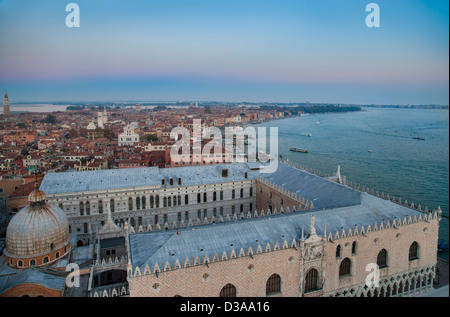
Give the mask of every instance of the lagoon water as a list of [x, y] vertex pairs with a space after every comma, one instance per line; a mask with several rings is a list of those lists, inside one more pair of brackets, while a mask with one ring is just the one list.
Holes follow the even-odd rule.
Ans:
[[[302, 117], [298, 116], [285, 119], [265, 122], [253, 127], [278, 127], [279, 153], [282, 158], [328, 174], [336, 173], [338, 164], [341, 165], [341, 174], [347, 177], [347, 182], [354, 182], [397, 197], [434, 209], [441, 207], [444, 215], [449, 216], [449, 110], [380, 108], [364, 108], [361, 112], [314, 114]], [[448, 243], [448, 217], [441, 220], [440, 237]], [[306, 148], [310, 153], [290, 152], [291, 147]], [[301, 135], [302, 132], [311, 133], [311, 137]], [[417, 140], [412, 137], [419, 137], [426, 140]]]

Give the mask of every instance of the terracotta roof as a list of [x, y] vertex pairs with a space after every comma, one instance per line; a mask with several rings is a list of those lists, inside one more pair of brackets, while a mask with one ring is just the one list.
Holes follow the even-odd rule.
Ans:
[[[34, 182], [32, 182], [19, 186], [19, 188], [10, 195], [9, 198], [27, 197], [36, 189], [35, 184]], [[38, 184], [40, 187], [41, 181], [42, 183], [43, 178], [42, 178], [38, 180]]]

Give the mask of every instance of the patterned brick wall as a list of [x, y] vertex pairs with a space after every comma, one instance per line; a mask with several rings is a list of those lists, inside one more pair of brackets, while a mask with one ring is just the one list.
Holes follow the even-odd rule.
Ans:
[[298, 296], [299, 264], [298, 258], [300, 254], [294, 249], [284, 249], [266, 253], [254, 254], [252, 259], [247, 256], [221, 262], [209, 263], [209, 269], [206, 265], [194, 266], [189, 268], [163, 272], [159, 273], [157, 278], [153, 275], [141, 276], [130, 280], [130, 296], [159, 297], [170, 297], [178, 295], [185, 297], [191, 296], [210, 297], [218, 297], [222, 288], [229, 283], [233, 284], [236, 288], [238, 297], [266, 297], [266, 282], [273, 273], [278, 274], [281, 278], [281, 292], [273, 296]]
[[[238, 297], [266, 297], [266, 282], [272, 274], [278, 274], [281, 278], [281, 292], [272, 296], [296, 297], [300, 295], [300, 278], [305, 279], [305, 274], [313, 264], [308, 262], [301, 263], [300, 259], [301, 249], [288, 248], [270, 252], [253, 255], [253, 259], [248, 256], [213, 263], [185, 268], [158, 273], [158, 278], [153, 274], [129, 278], [130, 296], [142, 297], [160, 297], [184, 296], [217, 297], [224, 286], [229, 283], [233, 284], [236, 288]], [[320, 276], [324, 275], [325, 281], [323, 289], [305, 296], [328, 296], [336, 291], [364, 285], [368, 274], [365, 267], [369, 263], [376, 263], [378, 254], [382, 249], [386, 249], [388, 253], [388, 266], [380, 270], [380, 279], [414, 271], [418, 271], [434, 266], [436, 262], [439, 219], [435, 219], [402, 225], [396, 228], [387, 228], [378, 231], [372, 230], [364, 235], [359, 234], [338, 239], [332, 242], [326, 242], [324, 272], [320, 265], [314, 265], [319, 271]], [[344, 277], [339, 277], [339, 265], [344, 258], [349, 258], [351, 262], [351, 275]], [[419, 259], [409, 261], [409, 248], [414, 241], [419, 242]], [[341, 256], [336, 260], [336, 249], [337, 245], [341, 245]], [[356, 252], [352, 255], [352, 243], [356, 241]], [[318, 241], [319, 245], [324, 242]]]
[[[367, 233], [366, 236], [360, 235], [344, 238], [336, 240], [334, 244], [330, 243], [327, 244], [327, 260], [324, 293], [330, 292], [360, 284], [365, 284], [366, 278], [371, 271], [366, 271], [366, 266], [370, 263], [377, 263], [377, 256], [382, 249], [387, 250], [387, 268], [380, 268], [380, 279], [416, 269], [435, 265], [437, 258], [438, 226], [438, 220], [434, 219], [429, 222], [420, 222], [408, 225], [398, 227], [398, 229], [392, 228]], [[344, 277], [339, 277], [339, 268], [342, 260], [348, 257], [351, 261], [351, 272], [350, 276]], [[419, 246], [419, 257], [417, 260], [409, 261], [409, 248], [414, 241], [418, 242]], [[341, 245], [341, 256], [336, 259], [336, 248]], [[356, 253], [352, 255], [352, 244], [356, 240]]]

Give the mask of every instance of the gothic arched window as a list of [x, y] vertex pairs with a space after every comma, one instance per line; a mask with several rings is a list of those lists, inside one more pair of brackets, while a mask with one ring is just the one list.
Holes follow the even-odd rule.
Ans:
[[340, 265], [339, 274], [340, 278], [342, 276], [350, 275], [351, 273], [351, 262], [349, 258], [345, 258], [341, 263]]
[[336, 248], [336, 258], [340, 258], [341, 256], [341, 245], [338, 245]]
[[306, 275], [305, 280], [305, 292], [309, 292], [314, 291], [319, 289], [318, 282], [318, 272], [316, 269], [312, 268], [311, 268]]
[[409, 261], [411, 261], [417, 259], [418, 259], [419, 246], [417, 242], [413, 242], [410, 247], [409, 250]]
[[352, 255], [355, 255], [356, 253], [357, 247], [357, 243], [355, 240], [352, 245]]
[[269, 295], [275, 293], [281, 292], [281, 278], [278, 274], [274, 274], [270, 276], [266, 283], [266, 295]]
[[377, 265], [381, 268], [387, 267], [387, 251], [384, 249], [383, 249], [378, 253], [377, 260]]
[[236, 297], [237, 295], [236, 287], [235, 286], [231, 284], [228, 284], [224, 286], [220, 292], [220, 297]]

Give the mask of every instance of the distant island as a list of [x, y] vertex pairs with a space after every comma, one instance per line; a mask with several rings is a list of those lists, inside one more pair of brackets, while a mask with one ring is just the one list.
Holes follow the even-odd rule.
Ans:
[[293, 115], [304, 113], [312, 114], [315, 113], [326, 113], [345, 112], [349, 112], [360, 111], [363, 109], [358, 106], [348, 106], [326, 105], [309, 105], [295, 106], [285, 107], [278, 105], [276, 106], [260, 106], [259, 109], [264, 110], [268, 110], [289, 111]]

